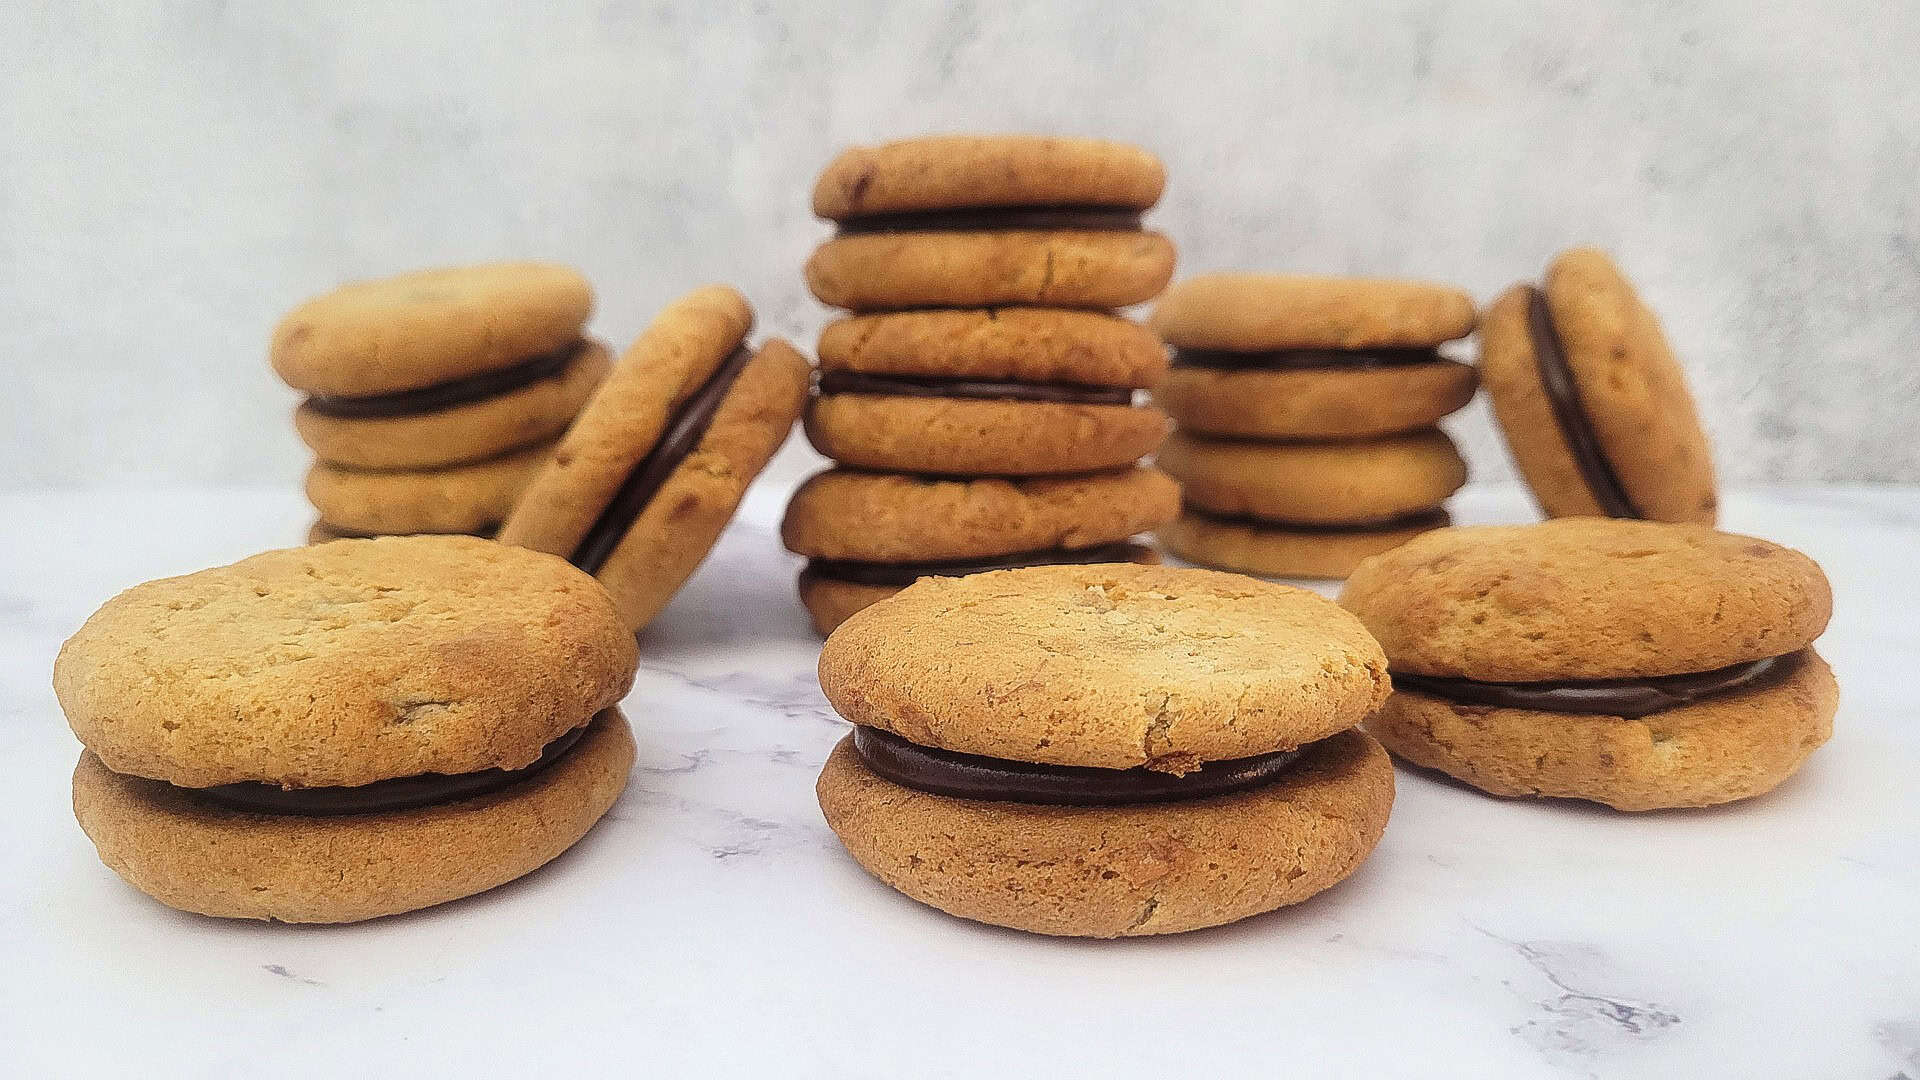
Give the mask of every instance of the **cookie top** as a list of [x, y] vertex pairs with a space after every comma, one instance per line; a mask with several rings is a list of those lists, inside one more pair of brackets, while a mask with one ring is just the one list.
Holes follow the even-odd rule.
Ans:
[[252, 780], [294, 787], [350, 786], [430, 772], [453, 774], [530, 765], [546, 744], [621, 698], [632, 682], [637, 648], [598, 582], [551, 556], [468, 537], [388, 537], [266, 552], [232, 565], [136, 586], [105, 603], [64, 645], [54, 665], [54, 690], [76, 735], [113, 770], [196, 788]]
[[819, 662], [820, 683], [831, 704], [853, 723], [886, 729], [923, 746], [1037, 763], [1187, 772], [1201, 764], [1296, 747], [1352, 727], [1382, 704], [1390, 690], [1384, 655], [1358, 622], [1315, 593], [1222, 572], [1129, 564], [1030, 567], [954, 578], [927, 578], [851, 617], [828, 639]]
[[[1537, 294], [1528, 286], [1515, 286], [1487, 311], [1481, 339], [1481, 362], [1490, 399], [1510, 448], [1544, 509], [1551, 515], [1606, 513], [1664, 521], [1712, 524], [1718, 507], [1710, 447], [1684, 376], [1656, 318], [1605, 252], [1577, 248], [1555, 257]], [[1546, 378], [1556, 347], [1568, 386]], [[1535, 300], [1545, 301], [1535, 320]]]
[[1831, 614], [1831, 588], [1817, 564], [1797, 551], [1755, 538], [1714, 531], [1706, 527], [1598, 518], [1566, 518], [1535, 525], [1462, 527], [1429, 532], [1356, 568], [1340, 597], [1381, 642], [1397, 671], [1495, 682], [1627, 678], [1699, 672], [1793, 652], [1817, 638]]
[[1154, 468], [1130, 468], [1065, 477], [950, 479], [831, 469], [809, 478], [792, 497], [780, 530], [787, 549], [813, 558], [892, 563], [942, 561], [1060, 549], [1078, 549], [1116, 542], [1161, 525], [1179, 513], [1179, 486], [1168, 475]]
[[1149, 324], [1167, 343], [1178, 348], [1232, 351], [1430, 347], [1468, 335], [1476, 324], [1472, 296], [1457, 287], [1421, 281], [1235, 272], [1200, 275], [1174, 284], [1157, 305]]
[[1165, 185], [1164, 169], [1158, 158], [1140, 147], [1091, 138], [1026, 135], [950, 135], [923, 137], [845, 150], [824, 169], [813, 190], [813, 211], [822, 218], [838, 221], [874, 214], [989, 207], [1107, 207], [1143, 210], [1157, 202]]
[[539, 262], [502, 262], [482, 265], [434, 269], [351, 283], [301, 304], [283, 318], [273, 334], [269, 358], [274, 369], [291, 387], [317, 396], [362, 397], [411, 390], [514, 365], [564, 347], [579, 338], [594, 305], [591, 287], [580, 273], [566, 266]]
[[922, 310], [852, 316], [829, 323], [820, 336], [818, 350], [821, 371], [1139, 388], [1155, 386], [1169, 367], [1165, 349], [1150, 329], [1123, 317], [1095, 311], [1048, 308], [1011, 307], [994, 309]]

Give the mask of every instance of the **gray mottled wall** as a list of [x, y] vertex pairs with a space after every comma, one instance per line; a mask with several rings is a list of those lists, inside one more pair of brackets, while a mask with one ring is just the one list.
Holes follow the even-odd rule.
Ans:
[[[1920, 385], [1920, 5], [1902, 2], [1213, 3], [600, 5], [578, 13], [494, 0], [460, 4], [12, 4], [0, 40], [0, 353], [9, 379], [0, 407], [0, 488], [49, 483], [291, 481], [303, 462], [284, 415], [293, 398], [266, 373], [262, 346], [278, 310], [340, 279], [450, 261], [539, 254], [581, 264], [603, 291], [598, 331], [623, 341], [671, 294], [703, 280], [735, 281], [756, 301], [766, 329], [808, 340], [826, 314], [803, 293], [798, 267], [823, 230], [805, 211], [811, 177], [838, 145], [934, 130], [1004, 129], [1095, 133], [1145, 143], [1166, 158], [1172, 182], [1155, 221], [1182, 245], [1182, 270], [1251, 267], [1445, 277], [1488, 297], [1573, 242], [1613, 248], [1658, 308], [1694, 376], [1725, 473], [1739, 480], [1920, 480], [1913, 414]], [[1479, 406], [1456, 424], [1480, 477], [1508, 470]]]

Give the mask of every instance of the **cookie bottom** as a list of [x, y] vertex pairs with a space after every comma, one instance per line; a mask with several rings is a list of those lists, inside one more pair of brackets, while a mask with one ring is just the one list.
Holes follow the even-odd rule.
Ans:
[[1363, 726], [1393, 753], [1413, 764], [1440, 771], [1494, 795], [1579, 798], [1630, 811], [1713, 805], [1761, 795], [1783, 782], [1830, 736], [1839, 693], [1828, 665], [1809, 648], [1775, 681], [1638, 718], [1560, 713], [1466, 705], [1401, 689]]
[[1257, 789], [1215, 798], [1117, 807], [1066, 807], [966, 800], [928, 794], [892, 783], [869, 771], [845, 738], [830, 755], [816, 788], [825, 818], [854, 858], [876, 878], [917, 900], [963, 918], [1042, 934], [1104, 938], [1173, 933], [1228, 923], [1303, 900], [1346, 878], [1370, 854], [1384, 829], [1395, 791], [1392, 764], [1378, 743], [1359, 731], [1346, 731], [1311, 745], [1285, 777]]
[[1191, 563], [1261, 576], [1306, 579], [1344, 579], [1364, 559], [1392, 549], [1426, 531], [1447, 526], [1451, 518], [1442, 510], [1416, 524], [1376, 529], [1298, 529], [1247, 521], [1225, 520], [1188, 511], [1158, 531], [1157, 538], [1169, 552]]
[[554, 443], [546, 443], [478, 462], [426, 470], [358, 470], [317, 461], [308, 472], [304, 490], [322, 518], [336, 529], [370, 535], [429, 533], [477, 533], [497, 527], [506, 517], [535, 472], [551, 454]]
[[305, 923], [344, 923], [411, 911], [475, 894], [528, 874], [574, 845], [605, 814], [625, 787], [637, 751], [630, 729], [618, 710], [608, 710], [563, 759], [519, 785], [477, 798], [412, 810], [324, 818], [248, 813], [218, 808], [171, 784], [111, 772], [90, 751], [82, 753], [73, 777], [73, 812], [106, 864], [135, 887], [173, 908], [214, 916]]

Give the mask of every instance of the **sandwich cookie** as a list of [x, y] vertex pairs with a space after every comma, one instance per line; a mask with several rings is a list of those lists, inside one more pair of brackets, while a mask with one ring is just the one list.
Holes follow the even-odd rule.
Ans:
[[1492, 304], [1482, 322], [1480, 367], [1499, 426], [1518, 467], [1548, 517], [1586, 515], [1711, 524], [1716, 520], [1717, 494], [1709, 447], [1683, 373], [1654, 315], [1607, 255], [1594, 249], [1574, 249], [1555, 258], [1540, 286], [1515, 285]]
[[827, 642], [819, 663], [821, 689], [856, 730], [833, 750], [816, 787], [826, 821], [865, 870], [911, 897], [963, 918], [1044, 934], [1108, 937], [1171, 933], [1227, 923], [1302, 900], [1349, 876], [1383, 832], [1393, 796], [1392, 768], [1377, 742], [1354, 729], [1389, 693], [1384, 657], [1360, 624], [1315, 594], [1228, 574], [1142, 565], [1038, 567], [922, 581], [850, 618]]
[[1174, 266], [1174, 245], [1163, 235], [1143, 229], [1139, 215], [1157, 201], [1164, 187], [1164, 170], [1157, 158], [1140, 148], [1092, 139], [1030, 136], [938, 136], [846, 150], [825, 169], [813, 191], [813, 212], [838, 226], [837, 236], [817, 249], [805, 267], [809, 287], [823, 303], [856, 311], [941, 307], [1024, 305], [1077, 308], [1117, 308], [1149, 300], [1165, 287]]
[[305, 491], [320, 515], [320, 524], [333, 536], [371, 537], [379, 535], [429, 533], [489, 534], [504, 521], [525, 488], [552, 453], [554, 444], [545, 444], [470, 463], [426, 470], [367, 470], [316, 462], [307, 473]]
[[289, 385], [309, 395], [294, 415], [297, 432], [323, 462], [364, 469], [426, 469], [480, 460], [555, 438], [563, 431], [609, 366], [606, 348], [581, 336], [594, 302], [590, 286], [578, 273], [561, 265], [524, 262], [429, 270], [348, 285], [303, 304], [285, 317], [274, 333], [270, 356], [273, 367]]
[[1704, 526], [1569, 517], [1533, 526], [1455, 528], [1428, 533], [1357, 568], [1340, 598], [1381, 642], [1391, 663], [1396, 693], [1365, 726], [1396, 754], [1497, 795], [1579, 797], [1626, 811], [1709, 805], [1759, 795], [1778, 785], [1830, 736], [1838, 690], [1828, 667], [1811, 647], [1831, 616], [1831, 592], [1819, 567], [1801, 553], [1755, 538], [1716, 532]]
[[620, 795], [636, 752], [615, 704], [631, 685], [636, 646], [601, 587], [557, 558], [467, 537], [389, 537], [270, 552], [225, 567], [140, 585], [108, 601], [64, 645], [54, 665], [54, 690], [83, 750], [74, 777], [74, 812], [106, 863], [133, 885], [172, 907], [210, 915], [298, 922], [349, 922], [421, 908], [492, 888], [542, 866], [581, 838]]
[[624, 623], [636, 633], [654, 618], [709, 552], [752, 481], [785, 439], [804, 404], [811, 369], [804, 357], [782, 340], [770, 339], [756, 350], [744, 343], [753, 318], [746, 300], [732, 288], [708, 285], [670, 304], [624, 354], [534, 478], [498, 535], [501, 541], [559, 555], [597, 577], [612, 595]]
[[1165, 474], [1150, 468], [1134, 467], [1073, 477], [944, 479], [832, 469], [811, 477], [793, 496], [780, 530], [786, 548], [809, 559], [798, 580], [801, 598], [822, 635], [831, 633], [845, 618], [927, 576], [961, 576], [1017, 566], [1158, 561], [1151, 551], [1131, 539], [1170, 520], [1178, 510], [1178, 485]]
[[1166, 434], [1166, 417], [1158, 408], [1134, 402], [1135, 391], [1156, 384], [1166, 369], [1165, 352], [1152, 332], [1124, 318], [1097, 312], [1030, 308], [917, 311], [854, 316], [831, 324], [820, 338], [820, 378], [805, 417], [805, 431], [817, 450], [843, 464], [867, 469], [946, 475], [1037, 475], [1084, 472], [1126, 466], [1157, 447]]
[[1155, 311], [1151, 325], [1173, 347], [1172, 368], [1153, 394], [1180, 426], [1158, 460], [1184, 484], [1187, 507], [1178, 523], [1159, 537], [1170, 550], [1192, 561], [1258, 574], [1307, 578], [1341, 577], [1362, 558], [1389, 549], [1421, 531], [1447, 524], [1440, 504], [1465, 482], [1465, 463], [1436, 423], [1471, 400], [1477, 384], [1474, 368], [1443, 356], [1439, 347], [1472, 331], [1473, 301], [1459, 289], [1425, 282], [1226, 272], [1193, 278], [1171, 289]]

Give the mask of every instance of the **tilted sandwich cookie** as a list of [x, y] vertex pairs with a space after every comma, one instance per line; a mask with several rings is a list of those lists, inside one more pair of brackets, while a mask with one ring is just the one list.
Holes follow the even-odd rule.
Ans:
[[467, 537], [395, 537], [268, 552], [225, 567], [139, 585], [108, 601], [64, 645], [53, 669], [56, 695], [84, 749], [74, 776], [73, 811], [105, 862], [133, 885], [172, 907], [210, 915], [298, 922], [349, 922], [421, 908], [483, 891], [535, 870], [579, 840], [611, 806], [625, 785], [636, 749], [616, 705], [634, 678], [635, 642], [594, 580], [550, 556]]
[[1540, 286], [1515, 285], [1494, 302], [1482, 319], [1480, 368], [1498, 423], [1520, 471], [1547, 516], [1591, 515], [1708, 524], [1716, 521], [1717, 494], [1709, 446], [1683, 372], [1655, 316], [1606, 254], [1592, 249], [1574, 249], [1554, 258]]
[[557, 554], [597, 577], [611, 592], [624, 622], [636, 632], [654, 618], [710, 551], [750, 484], [788, 435], [803, 405], [811, 370], [805, 358], [784, 341], [771, 338], [755, 350], [745, 342], [753, 317], [746, 300], [732, 288], [708, 285], [672, 302], [623, 355], [533, 479], [499, 533], [500, 541]]
[[964, 918], [1046, 934], [1103, 937], [1172, 933], [1226, 923], [1306, 899], [1348, 876], [1368, 856], [1384, 829], [1393, 796], [1392, 768], [1377, 742], [1353, 728], [1389, 693], [1384, 656], [1357, 621], [1314, 594], [1219, 572], [1126, 565], [1032, 567], [953, 578], [927, 578], [849, 618], [827, 641], [818, 666], [825, 696], [856, 728], [830, 755], [816, 788], [827, 822], [865, 870], [917, 900]]
[[1498, 795], [1574, 797], [1630, 811], [1715, 804], [1765, 793], [1791, 775], [1829, 736], [1838, 698], [1833, 675], [1811, 646], [1832, 612], [1830, 587], [1818, 566], [1798, 551], [1701, 526], [1571, 517], [1533, 526], [1458, 528], [1429, 533], [1356, 568], [1340, 598], [1381, 642], [1392, 665], [1395, 693], [1366, 727], [1396, 754]]

